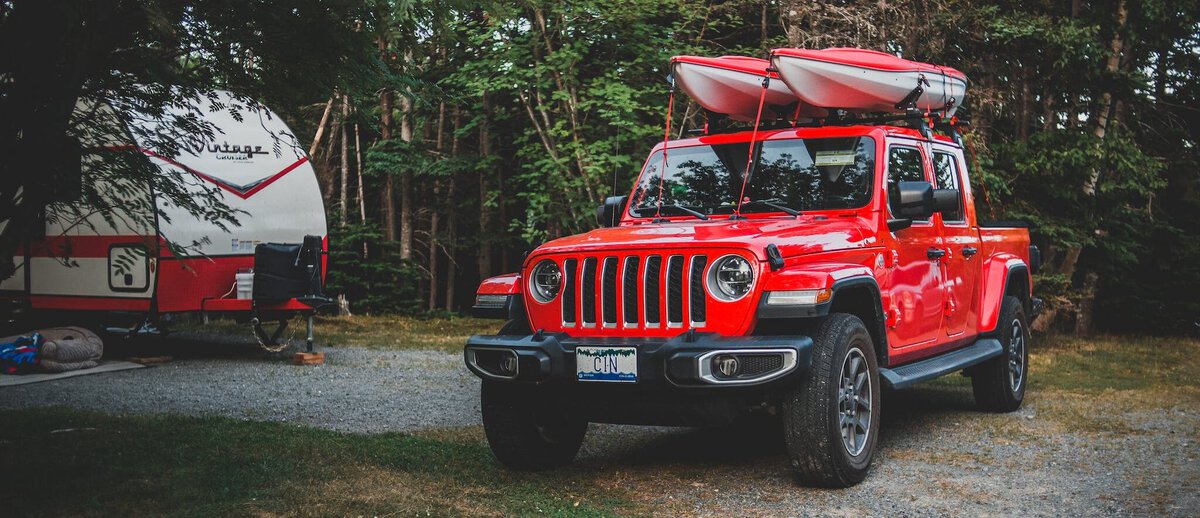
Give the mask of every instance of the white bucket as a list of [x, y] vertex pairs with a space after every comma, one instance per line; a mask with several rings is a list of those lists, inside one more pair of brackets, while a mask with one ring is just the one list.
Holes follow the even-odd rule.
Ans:
[[253, 285], [254, 272], [247, 272], [245, 273], [235, 273], [236, 283], [236, 299], [252, 299]]

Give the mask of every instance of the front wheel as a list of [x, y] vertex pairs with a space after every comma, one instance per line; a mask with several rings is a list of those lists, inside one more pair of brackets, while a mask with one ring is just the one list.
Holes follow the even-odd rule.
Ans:
[[784, 430], [787, 449], [796, 477], [802, 484], [825, 487], [849, 487], [862, 481], [867, 475], [877, 441], [880, 410], [880, 388], [877, 362], [872, 340], [863, 322], [857, 316], [837, 313], [827, 317], [813, 336], [812, 368], [808, 376], [788, 395], [784, 405]]
[[978, 406], [986, 411], [999, 412], [1013, 412], [1021, 406], [1028, 381], [1028, 360], [1030, 336], [1025, 312], [1020, 300], [1016, 297], [1006, 296], [1002, 302], [998, 323], [998, 338], [1005, 351], [1002, 354], [980, 365], [971, 371], [973, 391]]
[[572, 416], [551, 404], [527, 387], [506, 383], [484, 380], [481, 389], [482, 419], [487, 440], [497, 459], [507, 468], [520, 471], [538, 471], [567, 465], [574, 459], [581, 445], [587, 429], [587, 422]]

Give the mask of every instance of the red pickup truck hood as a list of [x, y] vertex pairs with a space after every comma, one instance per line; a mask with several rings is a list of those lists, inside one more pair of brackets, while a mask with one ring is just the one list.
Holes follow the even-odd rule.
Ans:
[[775, 217], [732, 221], [724, 219], [708, 221], [681, 221], [659, 224], [647, 224], [598, 229], [548, 242], [537, 249], [531, 257], [547, 253], [571, 253], [598, 250], [629, 250], [655, 248], [676, 250], [690, 248], [736, 248], [748, 250], [762, 260], [766, 260], [765, 247], [770, 244], [778, 246], [784, 258], [812, 253], [874, 246], [876, 240], [869, 220], [848, 214], [844, 216], [803, 216], [797, 219]]

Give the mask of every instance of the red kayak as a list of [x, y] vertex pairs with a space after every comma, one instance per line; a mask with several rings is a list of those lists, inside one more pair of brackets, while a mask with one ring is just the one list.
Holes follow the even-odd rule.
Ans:
[[952, 68], [912, 61], [881, 52], [852, 48], [835, 48], [816, 50], [783, 48], [772, 50], [771, 63], [791, 91], [804, 102], [815, 106], [843, 109], [855, 112], [895, 112], [913, 108], [923, 111], [943, 112], [945, 116], [951, 116], [965, 98], [968, 81], [964, 73]]
[[[727, 115], [734, 120], [754, 122], [758, 111], [763, 79], [768, 73], [769, 61], [759, 58], [736, 56], [726, 56], [713, 58], [692, 56], [675, 56], [671, 61], [673, 75], [681, 87], [690, 97], [707, 110]], [[764, 101], [762, 117], [764, 121], [779, 119], [789, 120], [795, 117], [797, 104], [800, 100], [780, 78], [778, 74], [770, 72], [771, 78]], [[803, 106], [799, 117], [806, 118], [825, 116], [826, 111], [810, 106]]]

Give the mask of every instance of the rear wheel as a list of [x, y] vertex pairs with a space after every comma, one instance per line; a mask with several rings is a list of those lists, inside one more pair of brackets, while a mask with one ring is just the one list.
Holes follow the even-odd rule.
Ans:
[[849, 487], [863, 480], [868, 472], [876, 444], [880, 407], [880, 397], [877, 362], [871, 337], [859, 317], [847, 314], [833, 314], [826, 318], [813, 335], [812, 370], [785, 399], [783, 420], [788, 453], [797, 478], [802, 484], [825, 487]]
[[1021, 406], [1028, 381], [1028, 348], [1030, 341], [1027, 320], [1023, 306], [1017, 297], [1007, 296], [1003, 298], [998, 324], [998, 338], [1005, 351], [1000, 355], [976, 367], [971, 373], [973, 390], [976, 401], [981, 409], [994, 412], [1009, 412], [1017, 410]]
[[544, 470], [569, 464], [573, 460], [581, 445], [587, 429], [587, 422], [555, 409], [563, 406], [549, 403], [528, 387], [506, 383], [484, 380], [481, 390], [482, 418], [486, 436], [493, 452], [501, 463], [510, 469], [524, 471]]

